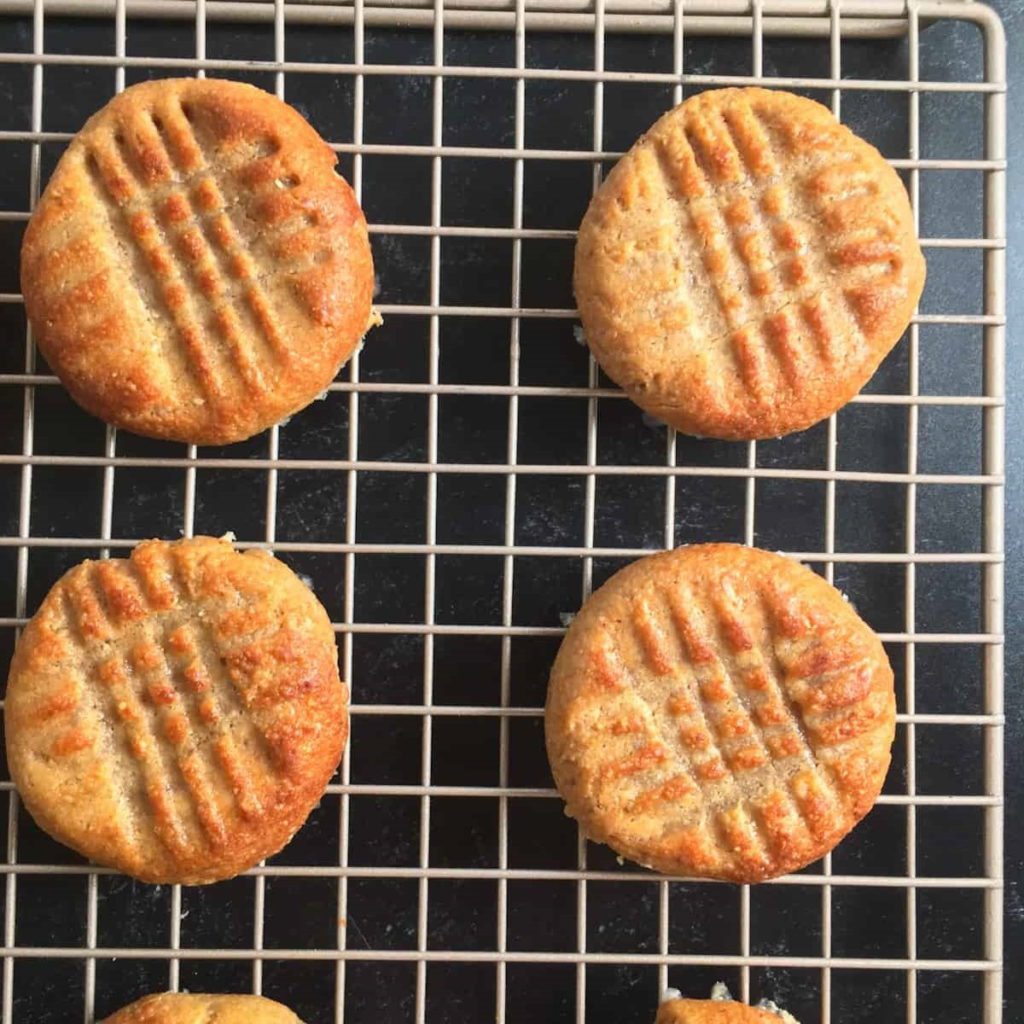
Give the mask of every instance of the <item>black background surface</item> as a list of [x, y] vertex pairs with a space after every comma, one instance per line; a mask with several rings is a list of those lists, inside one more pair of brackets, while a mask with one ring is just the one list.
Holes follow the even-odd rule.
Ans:
[[[1024, 1003], [1013, 964], [1024, 950], [1020, 807], [1024, 726], [1019, 691], [1024, 647], [1014, 629], [1022, 610], [1021, 452], [1020, 233], [1019, 31], [1024, 25], [1020, 3], [999, 3], [1011, 42], [1007, 569], [1007, 1022], [1024, 1019]], [[833, 897], [833, 953], [838, 956], [905, 956], [905, 911], [902, 890], [837, 887]], [[587, 948], [611, 953], [658, 952], [658, 886], [650, 883], [590, 883]], [[271, 879], [266, 885], [265, 946], [327, 949], [335, 945], [336, 884], [325, 880]], [[349, 946], [374, 949], [416, 948], [416, 881], [382, 877], [349, 882]], [[752, 892], [752, 952], [796, 956], [820, 953], [820, 904], [817, 886], [764, 886]], [[26, 876], [18, 882], [18, 944], [80, 946], [85, 938], [85, 878]], [[663, 481], [609, 477], [598, 481], [594, 543], [608, 547], [659, 547], [663, 537]], [[431, 882], [428, 929], [431, 949], [493, 950], [497, 883], [473, 879]], [[738, 953], [739, 891], [724, 886], [672, 884], [670, 952]], [[352, 780], [377, 785], [420, 782], [421, 722], [412, 716], [360, 716], [353, 725]], [[278, 540], [343, 541], [345, 473], [282, 471], [278, 487]], [[350, 863], [414, 865], [419, 855], [419, 802], [414, 797], [353, 797]], [[572, 882], [509, 883], [509, 950], [575, 950], [576, 892]], [[360, 635], [354, 644], [353, 695], [359, 703], [420, 703], [423, 639]], [[360, 473], [357, 540], [382, 543], [423, 542], [424, 475]], [[114, 537], [173, 536], [182, 528], [183, 472], [119, 468], [114, 504]], [[435, 797], [429, 862], [436, 867], [494, 867], [497, 854], [496, 800]], [[508, 305], [512, 244], [504, 239], [457, 239], [442, 245], [442, 304]], [[823, 547], [823, 483], [767, 480], [757, 486], [757, 544], [769, 548], [815, 550]], [[514, 83], [450, 78], [445, 84], [445, 145], [513, 144]], [[504, 478], [483, 474], [439, 478], [437, 532], [440, 543], [503, 543]], [[506, 226], [511, 223], [512, 163], [454, 158], [443, 163], [444, 223]], [[38, 536], [97, 535], [102, 471], [37, 469], [33, 487], [33, 533]], [[237, 470], [200, 470], [195, 531], [263, 539], [265, 473]], [[357, 557], [357, 621], [422, 622], [423, 557], [378, 555]], [[583, 477], [521, 477], [516, 544], [582, 544]], [[360, 457], [421, 462], [426, 456], [427, 399], [421, 395], [371, 394], [360, 399]], [[166, 945], [170, 892], [101, 876], [97, 940], [103, 946]], [[250, 948], [253, 928], [253, 879], [183, 893], [182, 946]], [[504, 462], [508, 399], [474, 396], [439, 402], [439, 458], [444, 462]], [[508, 320], [444, 318], [440, 374], [443, 383], [508, 383]], [[423, 157], [366, 156], [363, 202], [371, 223], [429, 223], [429, 162]], [[899, 485], [838, 485], [837, 549], [901, 551], [904, 495]], [[435, 719], [431, 778], [438, 785], [497, 785], [497, 719]], [[497, 704], [500, 641], [492, 637], [440, 637], [434, 654], [435, 702]], [[590, 149], [593, 89], [587, 83], [531, 82], [527, 89], [527, 146]], [[432, 85], [427, 78], [367, 78], [365, 141], [429, 144]], [[437, 562], [437, 622], [500, 623], [501, 558], [441, 556]], [[858, 405], [839, 413], [839, 469], [905, 469], [907, 414], [901, 407]], [[573, 464], [585, 460], [586, 402], [524, 398], [520, 404], [519, 461]], [[922, 889], [918, 897], [918, 951], [922, 957], [981, 957], [980, 893]], [[918, 810], [918, 871], [923, 874], [981, 874], [982, 816], [975, 808]], [[918, 791], [971, 794], [982, 789], [981, 733], [976, 728], [918, 727]], [[575, 833], [553, 800], [510, 800], [509, 857], [513, 868], [575, 868]], [[81, 1020], [82, 964], [42, 958], [17, 962], [14, 1020], [43, 1023]], [[679, 479], [675, 540], [742, 539], [744, 486], [739, 480]], [[515, 625], [554, 625], [579, 602], [579, 560], [516, 558]], [[918, 646], [918, 711], [982, 711], [977, 649]], [[526, 226], [575, 228], [590, 196], [588, 164], [529, 161], [523, 218]], [[980, 473], [981, 420], [977, 410], [925, 407], [919, 416], [920, 469], [929, 472]], [[980, 630], [977, 567], [919, 567], [917, 625], [923, 631]], [[927, 393], [979, 393], [981, 331], [976, 328], [921, 328], [921, 391]], [[980, 489], [921, 487], [917, 528], [919, 550], [969, 550], [980, 543]], [[416, 967], [395, 962], [348, 965], [347, 1020], [411, 1021]], [[588, 368], [567, 321], [523, 320], [521, 383], [585, 386]], [[609, 965], [587, 968], [588, 1021], [648, 1021], [656, 994], [656, 967]], [[494, 968], [480, 963], [428, 967], [428, 1022], [486, 1020], [493, 1016]], [[922, 172], [922, 235], [980, 235], [980, 173]], [[427, 381], [427, 318], [392, 316], [364, 350], [363, 381]], [[575, 972], [571, 965], [511, 965], [507, 1009], [509, 1021], [573, 1019]], [[980, 96], [922, 97], [922, 156], [981, 157]], [[113, 91], [112, 69], [53, 68], [44, 72], [44, 131], [74, 131]], [[835, 852], [837, 873], [904, 874], [904, 811], [882, 806]], [[904, 972], [835, 971], [833, 1021], [903, 1020]], [[383, 303], [427, 303], [430, 243], [422, 237], [375, 235], [374, 248]], [[264, 992], [289, 1003], [311, 1024], [333, 1020], [334, 964], [275, 961], [264, 964]], [[599, 463], [659, 463], [665, 435], [623, 400], [599, 401]], [[280, 433], [283, 458], [346, 458], [348, 398], [334, 393], [293, 419]], [[981, 312], [981, 262], [976, 250], [932, 250], [922, 312]], [[36, 451], [101, 455], [103, 426], [77, 410], [60, 388], [37, 390]], [[877, 630], [903, 629], [903, 579], [900, 567], [837, 565], [836, 580]], [[288, 74], [287, 95], [331, 142], [352, 139], [352, 79]], [[844, 93], [843, 119], [891, 157], [906, 156], [906, 95]], [[527, 306], [570, 307], [571, 242], [525, 243], [522, 303]], [[670, 88], [609, 85], [605, 91], [605, 149], [623, 149], [672, 101]], [[973, 29], [946, 23], [922, 33], [922, 77], [954, 79], [979, 75], [981, 44]], [[918, 975], [920, 1020], [980, 1021], [977, 976], [937, 972]], [[97, 965], [97, 1013], [167, 984], [166, 963], [127, 957]], [[818, 1019], [819, 971], [752, 969], [752, 995], [773, 995], [805, 1021]], [[336, 864], [337, 797], [327, 799], [275, 865]], [[555, 639], [522, 639], [512, 643], [512, 702], [540, 705]], [[510, 725], [510, 785], [548, 786], [539, 720], [521, 718]], [[844, 77], [904, 77], [906, 41], [844, 42]], [[764, 45], [766, 74], [827, 75], [827, 42], [770, 40]], [[49, 52], [113, 53], [113, 23], [46, 19]], [[693, 39], [686, 41], [687, 71], [749, 74], [750, 41]], [[825, 428], [758, 445], [759, 466], [824, 467]], [[608, 68], [670, 70], [670, 38], [608, 37]], [[446, 62], [511, 65], [511, 34], [446, 33]], [[208, 56], [272, 58], [272, 28], [209, 25]], [[287, 59], [351, 60], [351, 31], [288, 27]], [[192, 56], [192, 26], [130, 22], [128, 53]], [[430, 61], [431, 33], [367, 30], [367, 62]], [[528, 64], [587, 68], [593, 56], [590, 38], [530, 34]], [[248, 990], [249, 963], [191, 961], [184, 952], [180, 984], [193, 989]], [[293, 555], [336, 621], [342, 617], [343, 561], [339, 555]], [[30, 126], [30, 70], [1, 67], [2, 128]], [[28, 145], [4, 144], [0, 208], [25, 208]], [[85, 552], [39, 548], [30, 561], [30, 612], [56, 576]], [[745, 446], [679, 439], [679, 462], [742, 466]], [[0, 373], [21, 369], [23, 324], [20, 307], [1, 305]], [[77, 863], [21, 816], [18, 859], [31, 863]], [[21, 390], [0, 392], [0, 452], [21, 451]], [[0, 222], [0, 291], [16, 291], [20, 225]], [[698, 995], [722, 978], [739, 990], [737, 969], [670, 969], [670, 983]], [[902, 343], [867, 389], [897, 394], [907, 387], [908, 345]], [[0, 534], [17, 533], [18, 473], [0, 466]], [[14, 614], [14, 552], [0, 548], [0, 614]], [[0, 21], [4, 50], [31, 49], [29, 20]], [[119, 454], [180, 455], [181, 448], [121, 435]], [[905, 792], [905, 750], [900, 736], [886, 793]], [[208, 454], [262, 457], [266, 437]], [[622, 872], [607, 849], [590, 847], [589, 867]], [[47, 174], [64, 144], [43, 146]], [[595, 584], [622, 563], [597, 561]], [[0, 631], [0, 662], [7, 659], [12, 637]], [[900, 688], [903, 648], [892, 646]], [[248, 78], [272, 90], [271, 73]]]

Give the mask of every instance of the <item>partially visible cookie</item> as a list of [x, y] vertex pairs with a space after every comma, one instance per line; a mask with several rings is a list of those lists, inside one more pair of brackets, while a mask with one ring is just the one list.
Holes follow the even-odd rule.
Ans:
[[925, 267], [907, 194], [898, 176], [876, 149], [840, 124], [821, 104], [783, 91], [748, 88], [707, 91], [690, 98], [656, 122], [613, 169], [591, 203], [579, 230], [575, 266], [575, 292], [586, 339], [601, 367], [641, 408], [686, 433], [729, 439], [767, 438], [806, 428], [837, 410], [863, 387], [906, 328], [923, 288]]
[[797, 1024], [792, 1016], [787, 1013], [752, 1006], [729, 1000], [699, 1000], [678, 998], [662, 1002], [654, 1024]]
[[145, 997], [121, 1009], [105, 1020], [102, 1024], [302, 1024], [299, 1018], [282, 1004], [259, 996], [165, 993]]
[[263, 551], [236, 552], [228, 541], [201, 537], [175, 542], [147, 541], [133, 550], [130, 558], [85, 562], [73, 568], [54, 585], [19, 640], [11, 666], [5, 702], [6, 750], [12, 778], [28, 811], [45, 831], [92, 860], [148, 882], [204, 883], [232, 877], [280, 850], [307, 818], [338, 764], [347, 738], [347, 689], [339, 680], [335, 641], [329, 618], [309, 588], [285, 565]]
[[642, 558], [616, 574], [587, 601], [566, 633], [551, 674], [545, 716], [547, 750], [557, 788], [587, 835], [637, 862], [671, 874], [753, 882], [797, 870], [831, 850], [874, 804], [888, 769], [895, 724], [893, 674], [880, 641], [837, 590], [807, 568], [781, 555], [730, 544], [705, 544]]
[[35, 339], [54, 371], [82, 407], [110, 423], [141, 434], [199, 444], [224, 444], [249, 437], [301, 409], [326, 389], [377, 317], [371, 308], [374, 274], [365, 218], [349, 185], [335, 171], [336, 155], [298, 112], [272, 95], [244, 83], [213, 79], [180, 78], [143, 82], [116, 96], [87, 122], [62, 156], [26, 230], [21, 257], [22, 288]]

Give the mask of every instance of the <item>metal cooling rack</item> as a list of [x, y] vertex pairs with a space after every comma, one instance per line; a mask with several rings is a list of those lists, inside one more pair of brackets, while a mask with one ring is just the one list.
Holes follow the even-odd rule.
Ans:
[[[341, 80], [351, 100], [351, 130], [339, 135], [334, 116], [311, 114], [361, 197], [386, 160], [400, 160], [407, 189], [429, 200], [422, 222], [372, 222], [385, 323], [316, 406], [247, 446], [203, 452], [104, 433], [70, 405], [26, 337], [16, 360], [0, 363], [0, 555], [5, 579], [0, 655], [60, 570], [87, 554], [122, 552], [145, 534], [144, 502], [166, 498], [164, 532], [237, 528], [243, 546], [268, 545], [311, 577], [336, 620], [344, 675], [353, 681], [353, 737], [340, 776], [292, 848], [242, 881], [198, 892], [136, 886], [79, 862], [35, 830], [9, 784], [4, 873], [1, 1024], [100, 1016], [150, 989], [248, 988], [287, 1000], [311, 1023], [350, 1020], [645, 1020], [669, 983], [697, 995], [721, 977], [744, 999], [772, 994], [804, 1019], [852, 1021], [884, 991], [884, 1019], [937, 1020], [942, 1006], [991, 1024], [1001, 1020], [1003, 452], [1005, 66], [1000, 22], [983, 4], [963, 2], [605, 2], [406, 5], [179, 2], [51, 3], [10, 0], [0, 16], [30, 18], [24, 37], [12, 21], [0, 68], [25, 86], [0, 123], [8, 198], [0, 223], [12, 267], [21, 230], [68, 130], [48, 130], [48, 113], [70, 101], [70, 75], [105, 75], [107, 93], [147, 74], [254, 75], [291, 101], [299, 77]], [[552, 279], [568, 272], [574, 221], [534, 224], [531, 187], [578, 206], [569, 178], [589, 189], [652, 116], [618, 108], [620, 145], [609, 145], [606, 102], [617, 88], [653, 90], [659, 110], [694, 90], [726, 84], [766, 84], [811, 92], [845, 119], [861, 100], [902, 102], [907, 134], [891, 162], [904, 173], [919, 225], [926, 188], [954, 173], [977, 184], [977, 219], [955, 217], [962, 189], [942, 186], [922, 233], [932, 279], [953, 276], [941, 311], [921, 313], [867, 392], [818, 430], [779, 442], [727, 446], [681, 438], [642, 421], [572, 341], [574, 309], [530, 299], [546, 288], [540, 256], [561, 246]], [[849, 591], [886, 643], [900, 682], [899, 734], [892, 777], [873, 815], [821, 865], [756, 889], [661, 880], [584, 843], [560, 817], [539, 744], [545, 672], [567, 613], [615, 567], [653, 548], [707, 538], [773, 545], [803, 535], [786, 547]], [[507, 85], [510, 119], [490, 142], [453, 142], [445, 95]], [[507, 175], [509, 203], [492, 202], [481, 224], [446, 215], [444, 175], [469, 160], [480, 182]], [[442, 250], [501, 244], [510, 272], [479, 301], [449, 299], [455, 278], [474, 279], [472, 260], [457, 272]], [[580, 90], [591, 123], [581, 144], [531, 144], [534, 89], [555, 118], [565, 95]], [[894, 78], [859, 77], [846, 66], [853, 39], [889, 34], [901, 39]], [[386, 142], [366, 137], [376, 85], [424, 104], [426, 130], [412, 135], [401, 103]], [[188, 16], [193, 54], [156, 53], [129, 44], [137, 24]], [[113, 49], [49, 45], [48, 25], [74, 9], [100, 18]], [[227, 20], [241, 33], [272, 25], [272, 52], [253, 58], [208, 53], [208, 34]], [[977, 139], [938, 156], [927, 146], [938, 103], [966, 108]], [[976, 31], [943, 81], [923, 72], [932, 25]], [[782, 75], [769, 47], [789, 36], [813, 36], [821, 71], [801, 78]], [[393, 40], [433, 33], [407, 62], [367, 61], [368, 34], [393, 24]], [[498, 337], [488, 371], [448, 374], [447, 345], [465, 355], [464, 327], [485, 346]], [[455, 30], [495, 28], [504, 59], [479, 35], [481, 59], [454, 61], [446, 46]], [[287, 59], [296, 25], [333, 26], [313, 60]], [[696, 32], [745, 36], [746, 68], [731, 66], [714, 42], [690, 52]], [[641, 49], [621, 49], [617, 29], [663, 33], [658, 71]], [[477, 418], [445, 418], [469, 403], [502, 447], [470, 458]], [[0, 295], [6, 347], [24, 323], [17, 286]], [[379, 445], [376, 433], [411, 430], [410, 409], [426, 413], [422, 443]], [[391, 262], [410, 275], [427, 268], [418, 302], [388, 274]], [[337, 451], [302, 447], [304, 437], [337, 440]], [[956, 379], [943, 392], [929, 368], [939, 364]], [[472, 528], [497, 507], [495, 537]], [[387, 603], [396, 589], [414, 606], [394, 614]], [[220, 513], [206, 493], [230, 480]], [[309, 522], [317, 515], [337, 532], [327, 540]], [[940, 597], [971, 594], [948, 614]], [[567, 31], [548, 46], [540, 29]], [[634, 524], [636, 505], [657, 523]], [[955, 932], [936, 953], [933, 934]]]

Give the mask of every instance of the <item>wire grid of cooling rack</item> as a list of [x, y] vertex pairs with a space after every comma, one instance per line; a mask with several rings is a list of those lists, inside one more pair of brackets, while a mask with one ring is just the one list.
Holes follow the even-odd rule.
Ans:
[[[353, 732], [371, 715], [411, 715], [422, 720], [420, 784], [370, 785], [351, 782], [351, 745], [331, 794], [339, 798], [337, 865], [266, 866], [255, 869], [252, 941], [241, 949], [182, 948], [182, 890], [171, 889], [168, 943], [143, 947], [102, 946], [97, 933], [99, 872], [82, 865], [19, 864], [19, 802], [9, 783], [3, 933], [1, 1024], [16, 1022], [16, 973], [23, 958], [74, 959], [84, 965], [84, 1016], [89, 1023], [98, 1007], [97, 963], [117, 957], [165, 961], [167, 988], [179, 988], [181, 959], [250, 961], [253, 992], [264, 989], [264, 961], [335, 961], [334, 1020], [355, 1019], [346, 1009], [346, 968], [354, 962], [400, 962], [415, 965], [413, 1020], [428, 1021], [428, 967], [441, 961], [493, 964], [495, 1020], [506, 1020], [510, 969], [520, 964], [565, 964], [575, 971], [575, 1020], [604, 1020], [588, 991], [589, 966], [628, 963], [656, 969], [657, 990], [676, 982], [679, 968], [706, 965], [736, 972], [741, 998], [752, 995], [751, 972], [761, 968], [811, 969], [819, 976], [821, 1021], [831, 1020], [834, 971], [878, 969], [904, 972], [906, 1020], [916, 1022], [919, 971], [968, 972], [979, 977], [986, 1024], [1001, 1020], [1002, 890], [1002, 606], [1005, 81], [1001, 27], [987, 7], [964, 3], [753, 2], [718, 6], [750, 33], [750, 76], [686, 75], [683, 62], [687, 16], [716, 10], [708, 4], [676, 0], [672, 22], [673, 66], [670, 74], [605, 69], [605, 4], [598, 0], [592, 10], [593, 70], [528, 68], [526, 2], [514, 2], [514, 67], [445, 67], [445, 4], [434, 2], [432, 65], [371, 65], [364, 61], [365, 0], [352, 3], [352, 63], [305, 65], [285, 60], [289, 5], [273, 3], [274, 62], [208, 60], [206, 4], [194, 4], [195, 59], [126, 57], [127, 3], [119, 0], [109, 8], [115, 30], [114, 56], [50, 54], [44, 50], [45, 3], [34, 0], [31, 53], [2, 53], [0, 61], [31, 67], [31, 129], [0, 132], [0, 139], [30, 145], [30, 210], [42, 184], [41, 143], [68, 137], [43, 130], [44, 76], [49, 65], [109, 67], [120, 91], [128, 67], [173, 69], [173, 73], [272, 71], [278, 96], [288, 98], [288, 72], [339, 73], [353, 77], [352, 138], [331, 143], [352, 158], [352, 185], [362, 197], [365, 155], [412, 154], [430, 159], [430, 224], [371, 224], [373, 236], [405, 234], [429, 239], [429, 302], [419, 305], [381, 303], [385, 318], [420, 315], [429, 319], [427, 383], [361, 382], [359, 355], [331, 388], [348, 396], [347, 458], [320, 460], [282, 458], [278, 427], [268, 432], [265, 457], [208, 457], [190, 448], [183, 458], [119, 457], [117, 433], [108, 427], [103, 456], [48, 455], [34, 452], [36, 390], [56, 383], [38, 370], [31, 335], [25, 338], [24, 372], [0, 375], [6, 401], [23, 392], [22, 451], [0, 455], [0, 465], [21, 467], [17, 535], [0, 537], [0, 546], [16, 550], [16, 609], [0, 626], [17, 630], [29, 613], [30, 555], [49, 546], [120, 552], [140, 538], [114, 535], [115, 474], [119, 469], [156, 466], [184, 472], [184, 533], [194, 532], [199, 468], [265, 471], [265, 544], [284, 554], [326, 551], [344, 558], [343, 615], [337, 624], [344, 676], [352, 679], [354, 639], [371, 634], [417, 635], [423, 640], [422, 702], [397, 705], [366, 702], [368, 679], [354, 679]], [[552, 789], [510, 785], [510, 722], [543, 712], [513, 703], [513, 639], [523, 636], [558, 636], [560, 627], [514, 624], [515, 559], [524, 556], [577, 558], [581, 600], [592, 590], [595, 559], [639, 557], [645, 549], [595, 544], [596, 481], [609, 476], [665, 479], [663, 545], [677, 543], [677, 478], [744, 480], [743, 541], [754, 543], [757, 492], [763, 481], [810, 479], [824, 484], [824, 548], [797, 556], [823, 567], [828, 579], [844, 563], [889, 564], [903, 568], [904, 628], [882, 634], [891, 649], [902, 650], [906, 793], [882, 795], [879, 803], [906, 809], [906, 874], [842, 875], [825, 858], [822, 872], [780, 879], [779, 886], [820, 889], [820, 954], [789, 957], [752, 952], [751, 889], [739, 888], [739, 953], [692, 954], [670, 948], [671, 882], [643, 873], [588, 869], [588, 845], [578, 837], [576, 869], [517, 868], [509, 860], [509, 808], [519, 798], [554, 798]], [[525, 160], [592, 162], [594, 189], [614, 152], [604, 149], [605, 83], [630, 80], [669, 85], [677, 103], [687, 85], [760, 84], [830, 90], [833, 111], [840, 116], [848, 89], [898, 91], [909, 102], [908, 158], [892, 161], [905, 173], [917, 217], [922, 170], [971, 169], [984, 174], [984, 224], [980, 236], [924, 238], [926, 254], [945, 249], [980, 250], [984, 271], [983, 312], [917, 315], [909, 330], [909, 386], [905, 394], [865, 394], [855, 402], [903, 407], [908, 421], [905, 469], [893, 473], [838, 469], [836, 416], [828, 423], [825, 469], [759, 467], [757, 444], [747, 444], [745, 466], [712, 467], [681, 462], [675, 435], [668, 430], [661, 464], [607, 466], [598, 456], [598, 400], [618, 398], [590, 361], [588, 388], [520, 384], [520, 327], [527, 317], [573, 321], [573, 309], [522, 306], [523, 244], [533, 238], [571, 239], [573, 232], [524, 227]], [[337, 944], [325, 949], [265, 949], [266, 881], [291, 876], [337, 880]], [[18, 943], [18, 879], [41, 872], [87, 876], [85, 942], [73, 947], [29, 947]], [[514, 145], [483, 148], [444, 145], [445, 81], [454, 75], [506, 77], [514, 82]], [[906, 902], [906, 954], [898, 957], [833, 956], [833, 895], [849, 886], [877, 886]], [[297, 468], [346, 475], [344, 542], [334, 544], [278, 542], [278, 472]], [[349, 866], [351, 796], [406, 796], [419, 800], [418, 864], [407, 867]], [[360, 473], [401, 471], [426, 477], [424, 543], [370, 544], [357, 539], [357, 483]], [[512, 240], [508, 306], [449, 306], [441, 301], [442, 240], [481, 233]], [[491, 229], [445, 225], [441, 187], [443, 160], [462, 155], [512, 163], [512, 224]], [[102, 503], [99, 535], [56, 538], [33, 534], [33, 470], [37, 467], [101, 467]], [[657, 947], [638, 954], [588, 950], [588, 886], [612, 882], [657, 887]], [[487, 797], [498, 801], [497, 860], [493, 868], [444, 868], [431, 866], [431, 798]], [[592, 151], [529, 149], [525, 131], [525, 84], [533, 78], [590, 83], [593, 90]], [[438, 542], [438, 479], [444, 474], [500, 473], [504, 481], [504, 540], [500, 545], [447, 544]], [[844, 552], [836, 550], [837, 483], [890, 483], [905, 489], [904, 551]], [[976, 645], [983, 663], [984, 703], [980, 714], [918, 713], [915, 707], [915, 649], [934, 644]], [[415, 942], [408, 950], [355, 948], [348, 927], [350, 879], [403, 878], [416, 884]], [[568, 952], [511, 949], [509, 943], [509, 884], [542, 879], [572, 883], [576, 893], [575, 949]], [[932, 806], [981, 808], [985, 831], [983, 869], [969, 877], [936, 877], [917, 874], [917, 809]], [[583, 545], [542, 547], [517, 544], [517, 487], [531, 474], [583, 478]], [[430, 144], [366, 144], [363, 136], [366, 77], [424, 75], [433, 83]], [[435, 880], [465, 877], [495, 881], [497, 900], [493, 947], [485, 950], [436, 949], [430, 942], [430, 895]], [[425, 563], [422, 618], [413, 624], [358, 621], [355, 594], [358, 556], [381, 553], [421, 556]], [[983, 791], [973, 795], [918, 794], [916, 729], [932, 725], [981, 727], [984, 738]], [[444, 463], [439, 452], [439, 400], [465, 394], [508, 398], [506, 463]], [[500, 700], [497, 706], [439, 705], [434, 700], [436, 637], [478, 635], [500, 638]], [[360, 396], [382, 392], [426, 395], [426, 460], [396, 464], [360, 458]], [[456, 315], [508, 320], [508, 383], [476, 386], [441, 382], [442, 323]], [[444, 715], [498, 723], [499, 773], [497, 786], [431, 785], [433, 723]], [[940, 889], [978, 890], [983, 902], [982, 955], [975, 959], [929, 959], [918, 955], [917, 904], [920, 893]], [[926, 395], [919, 393], [919, 329], [926, 324], [974, 325], [983, 341], [983, 387], [978, 395]], [[485, 626], [436, 621], [436, 560], [445, 555], [483, 555], [501, 558], [500, 624]], [[587, 404], [586, 459], [577, 464], [525, 464], [518, 460], [520, 400], [534, 397], [584, 400]], [[933, 564], [975, 564], [982, 576], [981, 631], [920, 632], [914, 619], [918, 567]], [[918, 420], [921, 409], [945, 405], [979, 409], [985, 439], [981, 474], [923, 473], [918, 469]], [[929, 92], [974, 92], [982, 97], [985, 125], [983, 159], [928, 159], [921, 157], [920, 98]], [[914, 534], [920, 488], [962, 484], [982, 490], [979, 551], [919, 552]], [[951, 17], [976, 23], [984, 36], [984, 75], [976, 82], [926, 82], [920, 78], [919, 45], [923, 22]], [[842, 79], [842, 42], [861, 15], [903, 22], [908, 40], [908, 79]], [[827, 41], [830, 71], [826, 79], [763, 77], [764, 19], [798, 14]], [[657, 998], [653, 986], [643, 992], [645, 1017]], [[28, 210], [0, 213], [4, 220], [26, 220]]]

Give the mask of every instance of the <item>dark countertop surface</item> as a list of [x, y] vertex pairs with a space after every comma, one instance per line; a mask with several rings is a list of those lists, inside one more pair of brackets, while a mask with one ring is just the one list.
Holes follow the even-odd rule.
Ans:
[[1007, 788], [1006, 831], [1006, 1022], [1024, 1021], [1024, 971], [1019, 970], [1024, 957], [1024, 685], [1024, 633], [1018, 628], [1024, 619], [1024, 453], [1024, 288], [1020, 287], [1024, 281], [1024, 121], [1016, 111], [1024, 92], [1024, 2], [1020, 0], [997, 0], [991, 4], [1002, 16], [1008, 42], [1008, 148], [1009, 170], [1007, 181], [1008, 241], [1007, 280], [1007, 393], [1006, 638], [1006, 784]]

